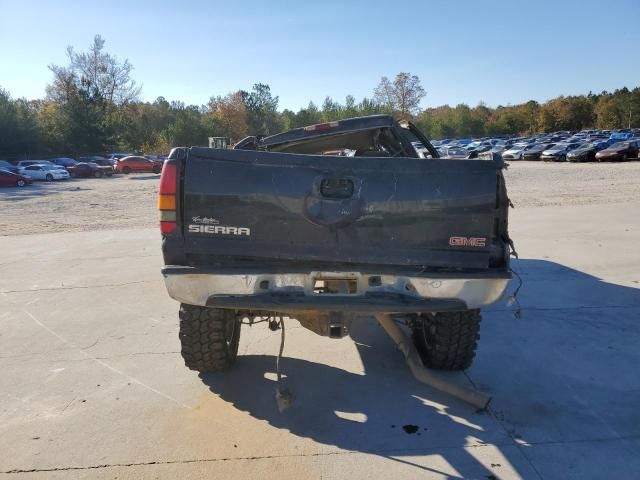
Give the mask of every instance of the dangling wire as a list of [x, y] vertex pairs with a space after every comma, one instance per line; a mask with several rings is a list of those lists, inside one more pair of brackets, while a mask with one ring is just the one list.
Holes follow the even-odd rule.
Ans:
[[278, 408], [281, 413], [289, 407], [292, 400], [293, 396], [289, 390], [281, 386], [281, 371], [280, 367], [285, 343], [285, 327], [283, 317], [279, 315], [279, 326], [281, 330], [281, 340], [279, 352], [276, 362], [276, 372], [277, 376], [276, 391], [276, 399]]
[[242, 318], [241, 322], [243, 325], [247, 325], [252, 326], [252, 325], [269, 321], [269, 317], [263, 317], [261, 316], [259, 320], [255, 319], [259, 317], [246, 317]]
[[517, 297], [522, 286], [523, 282], [519, 274], [515, 270], [511, 269], [511, 274], [512, 272], [519, 281], [518, 285], [512, 295], [507, 299], [507, 305], [510, 306], [514, 304], [516, 305], [516, 309], [513, 314], [514, 318], [518, 319], [522, 318], [522, 310], [521, 305]]
[[281, 340], [279, 352], [276, 362], [276, 369], [277, 377], [278, 391], [281, 391], [280, 388], [281, 375], [280, 364], [282, 357], [284, 348], [285, 340], [285, 330], [284, 321], [281, 315], [279, 318], [279, 324], [281, 331]]

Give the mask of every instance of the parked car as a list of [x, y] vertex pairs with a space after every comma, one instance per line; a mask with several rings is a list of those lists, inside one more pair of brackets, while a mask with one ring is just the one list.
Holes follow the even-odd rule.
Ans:
[[557, 143], [552, 147], [548, 149], [543, 151], [540, 158], [545, 161], [566, 161], [568, 153], [573, 150], [577, 148], [581, 144], [573, 142], [574, 143]]
[[526, 147], [522, 155], [522, 159], [530, 161], [535, 160], [540, 160], [541, 155], [543, 151], [551, 148], [555, 145], [552, 143], [539, 143]]
[[630, 140], [616, 143], [596, 153], [596, 160], [601, 161], [616, 161], [638, 159], [639, 157], [639, 140]]
[[474, 141], [469, 144], [465, 147], [468, 153], [472, 152], [481, 153], [491, 150], [494, 146], [492, 142], [488, 141]]
[[163, 166], [166, 159], [167, 158], [163, 158], [155, 156], [155, 158], [150, 158], [150, 160], [151, 160], [162, 169], [162, 165]]
[[27, 175], [24, 175], [6, 170], [0, 169], [0, 186], [14, 186], [23, 187], [33, 182], [32, 178]]
[[22, 168], [33, 165], [38, 165], [47, 166], [51, 168], [61, 169], [64, 170], [65, 168], [64, 166], [56, 164], [50, 161], [44, 160], [23, 160], [18, 162], [17, 163], [17, 167]]
[[98, 165], [102, 166], [106, 166], [114, 168], [116, 162], [115, 160], [105, 159], [94, 159], [87, 162], [91, 163], [95, 163]]
[[56, 164], [64, 167], [66, 168], [74, 165], [78, 162], [77, 161], [71, 158], [65, 157], [62, 157], [58, 158], [50, 159], [49, 161]]
[[145, 155], [145, 158], [147, 158], [153, 161], [162, 167], [167, 158], [166, 156], [149, 155]]
[[629, 140], [633, 137], [633, 133], [629, 131], [619, 131], [610, 134], [610, 140], [617, 142], [628, 140]]
[[494, 144], [494, 149], [499, 148], [503, 148], [503, 150], [506, 150], [513, 146], [515, 142], [513, 140], [509, 139], [503, 140], [505, 139], [500, 140]]
[[[427, 148], [421, 143], [417, 141], [413, 141], [411, 142], [414, 148], [423, 158], [427, 158], [429, 154], [429, 152]], [[164, 164], [164, 160], [158, 160], [160, 159], [154, 161], [158, 162], [158, 161], [163, 163], [161, 164]]]
[[505, 160], [521, 160], [525, 151], [526, 150], [532, 148], [532, 146], [524, 143], [517, 143], [507, 150], [502, 153], [502, 158]]
[[572, 162], [586, 162], [595, 161], [597, 152], [607, 147], [607, 142], [590, 142], [581, 145], [577, 148], [567, 153], [567, 161]]
[[94, 163], [101, 166], [105, 166], [114, 167], [116, 160], [106, 158], [97, 156], [83, 156], [78, 159], [79, 162]]
[[119, 159], [131, 156], [135, 156], [134, 155], [133, 153], [111, 153], [108, 158], [112, 160], [119, 160]]
[[64, 168], [54, 168], [49, 165], [43, 164], [36, 164], [34, 165], [29, 165], [21, 168], [20, 173], [22, 175], [27, 175], [31, 177], [35, 180], [44, 180], [48, 181], [69, 179], [70, 175]]
[[128, 156], [118, 160], [114, 170], [126, 174], [138, 172], [153, 173], [160, 173], [162, 169], [162, 166], [153, 161], [141, 156]]
[[0, 160], [0, 169], [14, 173], [19, 173], [19, 167], [10, 163], [10, 162], [4, 160]]
[[87, 162], [96, 163], [99, 165], [108, 165], [113, 166], [116, 160], [106, 158], [106, 157], [95, 155], [89, 155], [87, 156], [82, 156], [78, 157], [78, 162]]
[[484, 153], [499, 155], [501, 159], [502, 158], [502, 154], [506, 151], [508, 147], [507, 147], [503, 144], [496, 144], [492, 149]]
[[101, 166], [95, 163], [87, 162], [79, 162], [74, 165], [66, 168], [67, 170], [73, 178], [86, 177], [84, 178], [91, 177], [100, 178], [106, 176], [112, 176], [114, 172], [113, 167], [109, 166]]
[[459, 159], [463, 159], [468, 157], [469, 153], [464, 148], [455, 146], [444, 146], [438, 150], [442, 157], [442, 158]]

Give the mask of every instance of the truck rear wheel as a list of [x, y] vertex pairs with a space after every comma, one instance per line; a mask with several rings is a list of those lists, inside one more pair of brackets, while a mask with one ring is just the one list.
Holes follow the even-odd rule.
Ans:
[[241, 325], [241, 320], [237, 318], [233, 310], [220, 309], [181, 304], [179, 314], [180, 323], [179, 330], [179, 336], [181, 344], [181, 354], [188, 369], [204, 372], [224, 371], [233, 365], [237, 356]]
[[456, 312], [440, 312], [432, 314], [423, 314], [413, 321], [412, 336], [414, 344], [420, 353], [423, 362], [426, 367], [445, 370], [463, 370], [471, 366], [477, 346], [479, 335], [481, 317], [479, 309]]

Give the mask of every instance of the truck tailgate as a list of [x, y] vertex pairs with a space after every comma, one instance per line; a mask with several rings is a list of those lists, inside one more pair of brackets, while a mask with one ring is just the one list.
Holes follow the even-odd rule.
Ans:
[[228, 258], [278, 259], [296, 261], [321, 261], [325, 263], [381, 265], [413, 265], [428, 268], [481, 269], [488, 268], [491, 244], [502, 240], [496, 239], [497, 197], [500, 167], [492, 161], [439, 159], [319, 156], [236, 150], [218, 150], [194, 147], [190, 149], [184, 166], [182, 184], [182, 228], [186, 254]]

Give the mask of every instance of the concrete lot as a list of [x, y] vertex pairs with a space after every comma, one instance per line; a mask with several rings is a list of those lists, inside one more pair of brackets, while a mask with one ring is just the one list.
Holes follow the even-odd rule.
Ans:
[[[578, 479], [639, 478], [640, 472], [640, 253], [640, 202], [528, 207], [512, 210], [512, 234], [521, 257], [514, 265], [524, 282], [520, 297], [524, 315], [517, 321], [504, 302], [485, 311], [478, 357], [470, 371], [453, 375], [494, 395], [490, 413], [484, 414], [414, 381], [397, 349], [372, 320], [355, 325], [352, 339], [328, 340], [289, 323], [283, 368], [295, 397], [291, 408], [280, 415], [274, 400], [275, 357], [280, 337], [261, 325], [243, 329], [238, 363], [230, 374], [199, 376], [183, 367], [177, 337], [177, 304], [167, 297], [160, 275], [159, 232], [154, 228], [0, 236], [0, 478], [32, 479], [69, 478], [269, 478], [288, 479], [377, 478]], [[406, 434], [403, 425], [417, 425], [418, 433]]]

